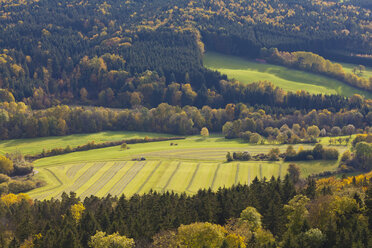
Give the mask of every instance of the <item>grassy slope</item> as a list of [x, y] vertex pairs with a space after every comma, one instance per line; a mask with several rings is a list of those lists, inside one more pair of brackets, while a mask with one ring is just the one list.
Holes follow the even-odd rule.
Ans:
[[[358, 65], [346, 63], [343, 63], [335, 62], [341, 64], [346, 72], [352, 73], [353, 72], [353, 68], [357, 67]], [[370, 79], [368, 78], [372, 77], [372, 68], [370, 67], [366, 67], [366, 69], [362, 74], [358, 74], [357, 72], [357, 74], [365, 78]]]
[[47, 149], [58, 148], [64, 148], [68, 145], [74, 147], [85, 144], [92, 141], [99, 143], [110, 141], [117, 141], [125, 139], [138, 138], [142, 138], [146, 136], [151, 137], [167, 137], [172, 136], [167, 134], [152, 133], [132, 132], [103, 132], [91, 134], [79, 134], [71, 135], [60, 137], [51, 137], [28, 139], [20, 139], [0, 141], [0, 154], [11, 153], [17, 150], [17, 149], [23, 153], [21, 154], [36, 154], [42, 152], [43, 148]]
[[[73, 153], [57, 156], [45, 158], [36, 161], [35, 165], [38, 167], [50, 166], [52, 164], [69, 164], [83, 162], [111, 161], [116, 160], [120, 161], [129, 160], [143, 156], [150, 160], [186, 160], [198, 162], [201, 161], [224, 161], [227, 151], [248, 151], [252, 153], [267, 153], [271, 148], [276, 147], [280, 148], [281, 152], [285, 152], [286, 146], [274, 145], [254, 145], [246, 143], [239, 139], [229, 140], [224, 139], [222, 136], [215, 136], [205, 139], [204, 139], [199, 136], [191, 136], [186, 139], [177, 141], [178, 146], [170, 146], [170, 141], [129, 145], [130, 149], [125, 151], [121, 150], [119, 146], [105, 148]], [[302, 145], [305, 149], [313, 146], [310, 145]], [[297, 148], [301, 145], [296, 145], [293, 147]]]
[[[257, 176], [258, 178], [276, 176], [284, 177], [289, 163], [279, 162], [241, 162], [225, 163], [225, 156], [227, 151], [248, 151], [252, 153], [266, 153], [273, 147], [279, 147], [281, 151], [285, 152], [286, 146], [272, 145], [251, 145], [238, 140], [226, 140], [220, 136], [215, 136], [205, 139], [196, 136], [192, 136], [184, 140], [177, 141], [178, 146], [169, 146], [170, 142], [160, 142], [130, 145], [130, 149], [123, 151], [118, 146], [57, 156], [41, 159], [35, 162], [36, 170], [40, 171], [36, 176], [44, 179], [48, 183], [45, 187], [34, 190], [29, 194], [35, 198], [42, 199], [60, 196], [62, 191], [75, 190], [79, 196], [88, 196], [93, 193], [99, 196], [104, 196], [111, 192], [117, 194], [124, 193], [128, 195], [147, 192], [151, 189], [162, 192], [167, 191], [194, 193], [199, 189], [212, 187], [215, 191], [220, 187], [233, 185], [237, 183], [249, 183]], [[337, 161], [314, 161], [296, 163], [301, 167], [303, 177], [327, 170], [335, 170], [337, 166]], [[146, 163], [129, 161], [140, 156], [146, 157]], [[345, 151], [346, 146], [335, 146], [341, 152]], [[112, 168], [116, 163], [120, 163], [117, 168]], [[323, 144], [327, 144], [327, 138], [325, 138]], [[303, 145], [305, 149], [312, 146]], [[115, 169], [115, 174], [109, 171]], [[97, 168], [95, 172], [92, 168]], [[298, 145], [294, 147], [298, 149]]]
[[271, 82], [287, 91], [305, 90], [311, 93], [339, 94], [346, 96], [351, 96], [354, 94], [358, 94], [363, 95], [368, 98], [372, 98], [372, 94], [352, 87], [340, 81], [327, 77], [315, 74], [287, 68], [282, 66], [258, 63], [254, 61], [242, 59], [242, 58], [215, 53], [211, 52], [207, 52], [204, 56], [204, 66], [210, 69], [219, 71], [230, 78], [234, 78], [239, 81], [245, 83], [249, 83], [266, 80]]

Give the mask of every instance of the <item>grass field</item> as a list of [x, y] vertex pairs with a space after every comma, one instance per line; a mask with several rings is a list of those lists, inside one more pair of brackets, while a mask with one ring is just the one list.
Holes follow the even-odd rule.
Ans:
[[[346, 72], [352, 73], [354, 68], [358, 66], [358, 65], [346, 63], [343, 63], [335, 62], [341, 64]], [[372, 77], [372, 68], [370, 67], [366, 67], [366, 69], [362, 74], [358, 74], [357, 72], [357, 74], [365, 78], [370, 79], [368, 78]]]
[[[252, 154], [261, 153], [267, 153], [272, 147], [278, 147], [283, 153], [287, 146], [275, 145], [253, 145], [245, 143], [240, 140], [227, 140], [220, 136], [216, 135], [208, 138], [202, 138], [198, 136], [191, 136], [184, 140], [176, 141], [178, 146], [171, 146], [169, 141], [130, 145], [130, 150], [121, 150], [119, 146], [80, 152], [45, 158], [35, 161], [35, 168], [38, 172], [35, 176], [46, 181], [47, 185], [29, 192], [30, 196], [37, 199], [47, 199], [53, 197], [60, 197], [63, 192], [75, 191], [81, 198], [92, 195], [104, 196], [108, 194], [117, 195], [124, 193], [129, 196], [137, 193], [141, 194], [147, 192], [151, 189], [161, 192], [170, 191], [192, 194], [203, 188], [211, 188], [215, 190], [224, 186], [228, 187], [239, 183], [243, 184], [250, 183], [255, 177], [262, 178], [281, 177], [285, 176], [288, 164], [282, 161], [276, 162], [258, 161], [225, 163], [226, 152], [241, 151], [248, 151]], [[337, 166], [337, 161], [313, 161], [296, 163], [301, 167], [302, 177], [328, 170], [335, 170]], [[347, 148], [344, 146], [334, 146], [342, 153]], [[146, 161], [132, 161], [133, 158], [145, 157]], [[313, 147], [310, 145], [303, 145], [304, 149]], [[296, 144], [295, 149], [300, 147]], [[326, 144], [326, 139], [322, 143]]]
[[72, 147], [76, 147], [87, 143], [93, 141], [96, 143], [100, 143], [110, 141], [119, 141], [125, 139], [139, 138], [143, 138], [147, 136], [151, 138], [154, 137], [169, 137], [172, 135], [157, 133], [126, 132], [112, 132], [108, 131], [104, 132], [89, 134], [82, 134], [70, 135], [61, 137], [57, 136], [51, 137], [28, 139], [19, 139], [0, 141], [0, 154], [11, 153], [17, 150], [21, 151], [25, 155], [30, 155], [37, 154], [42, 152], [43, 148], [47, 149], [58, 148], [65, 148], [68, 144]]
[[[292, 91], [305, 90], [311, 93], [338, 94], [346, 96], [351, 96], [354, 94], [358, 94], [363, 95], [367, 98], [372, 98], [372, 94], [352, 87], [340, 81], [324, 76], [298, 70], [290, 69], [282, 66], [258, 63], [254, 61], [232, 56], [225, 55], [211, 52], [207, 52], [204, 56], [204, 66], [210, 69], [215, 70], [227, 75], [230, 78], [234, 78], [243, 83], [249, 83], [266, 80], [287, 91]], [[350, 71], [354, 66], [350, 65], [348, 67]], [[372, 72], [372, 70], [364, 73], [366, 75]]]

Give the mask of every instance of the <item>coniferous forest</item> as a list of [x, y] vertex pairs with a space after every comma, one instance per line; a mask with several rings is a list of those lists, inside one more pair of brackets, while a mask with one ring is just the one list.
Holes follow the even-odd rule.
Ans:
[[[189, 248], [275, 248], [357, 248], [372, 247], [372, 98], [372, 5], [370, 0], [171, 0], [63, 0], [0, 0], [0, 247], [71, 248], [79, 247], [106, 248], [116, 247]], [[163, 142], [184, 150], [177, 142], [201, 136], [198, 142], [208, 142], [209, 133], [225, 142], [239, 142], [247, 145], [247, 151], [225, 148], [226, 160], [220, 160], [211, 187], [184, 192], [166, 190], [180, 166], [181, 161], [161, 190], [151, 189], [145, 193], [92, 195], [85, 197], [76, 192], [64, 192], [55, 197], [31, 197], [35, 189], [44, 195], [64, 184], [70, 184], [69, 173], [81, 180], [85, 174], [69, 169], [62, 178], [44, 160], [50, 158], [84, 159], [83, 152], [95, 149], [96, 154], [113, 147], [133, 156], [124, 158], [145, 166], [147, 158], [136, 151]], [[235, 56], [257, 63], [277, 65], [328, 78], [362, 91], [365, 95], [310, 94], [305, 87], [295, 92], [284, 90], [268, 80], [253, 80], [243, 83], [204, 66], [203, 59], [206, 51]], [[23, 151], [21, 143], [43, 141], [55, 136], [66, 137], [110, 131], [156, 133], [157, 137], [139, 136], [115, 140], [105, 137], [104, 142], [48, 147], [36, 144], [33, 152]], [[234, 184], [212, 189], [221, 165], [235, 162], [237, 167]], [[259, 164], [259, 169], [246, 184], [239, 181], [239, 163]], [[278, 172], [270, 178], [263, 176], [263, 166], [279, 163]], [[215, 161], [201, 157], [186, 189], [190, 189], [201, 163]], [[130, 170], [128, 179], [122, 191], [140, 171]], [[43, 169], [48, 170], [55, 180], [43, 175]], [[212, 153], [218, 155], [217, 145], [211, 145]], [[139, 189], [152, 180], [150, 175]], [[102, 172], [91, 172], [91, 178]], [[178, 162], [179, 157], [166, 159]], [[10, 152], [10, 146], [20, 146]]]

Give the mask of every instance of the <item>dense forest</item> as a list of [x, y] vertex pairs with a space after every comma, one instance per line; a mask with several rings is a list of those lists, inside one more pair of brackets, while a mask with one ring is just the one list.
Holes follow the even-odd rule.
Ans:
[[192, 197], [182, 194], [151, 192], [142, 196], [136, 195], [130, 198], [123, 196], [119, 198], [108, 196], [102, 199], [94, 197], [87, 198], [82, 202], [72, 193], [63, 195], [61, 200], [37, 201], [30, 200], [26, 195], [4, 195], [0, 201], [0, 216], [2, 220], [0, 227], [0, 246], [19, 247], [75, 247], [135, 247], [160, 247], [297, 247], [319, 248], [324, 247], [370, 247], [372, 241], [371, 236], [372, 199], [371, 174], [341, 179], [332, 178], [319, 180], [299, 181], [295, 165], [287, 177], [281, 180], [273, 178], [269, 180], [254, 180], [250, 186], [238, 185], [228, 189], [220, 189], [216, 192], [202, 190]]
[[[203, 66], [203, 54], [207, 50], [268, 62], [327, 76], [368, 92], [372, 92], [372, 78], [363, 77], [362, 72], [368, 66], [372, 66], [372, 6], [370, 0], [200, 0], [125, 0], [0, 0], [0, 140], [57, 136], [105, 131], [141, 131], [173, 134], [178, 137], [139, 138], [101, 143], [90, 142], [76, 147], [59, 147], [31, 156], [24, 156], [19, 152], [12, 154], [1, 151], [0, 160], [0, 247], [100, 247], [136, 247], [169, 248], [174, 247], [227, 248], [280, 247], [285, 248], [372, 247], [372, 127], [372, 100], [359, 95], [344, 97], [339, 95], [309, 94], [305, 89], [289, 93], [269, 82], [260, 80], [244, 84]], [[199, 190], [195, 195], [152, 191], [143, 195], [78, 198], [74, 192], [63, 193], [62, 198], [40, 201], [31, 199], [23, 193], [46, 184], [35, 175], [33, 159], [112, 146], [127, 150], [127, 144], [184, 139], [181, 135], [197, 135], [208, 136], [209, 132], [222, 133], [224, 138], [260, 145], [273, 146], [268, 154], [251, 154], [247, 152], [227, 152], [226, 163], [233, 161], [285, 161], [289, 163], [285, 178], [255, 179], [248, 185], [235, 184], [229, 188]], [[296, 161], [333, 160], [339, 168], [302, 178]], [[335, 60], [359, 65], [349, 73]], [[346, 145], [343, 151], [320, 144], [323, 137], [332, 145]], [[292, 144], [313, 144], [314, 148], [294, 150]], [[282, 154], [276, 146], [286, 144], [286, 152]], [[349, 177], [345, 173], [356, 173]]]
[[[84, 1], [1, 1], [0, 6], [1, 23], [0, 36], [0, 46], [2, 50], [0, 56], [0, 87], [9, 89], [18, 101], [35, 95], [35, 89], [42, 89], [45, 94], [66, 102], [77, 102], [80, 98], [94, 100], [104, 93], [114, 94], [118, 98], [128, 98], [125, 94], [134, 92], [132, 83], [137, 74], [149, 70], [163, 78], [167, 86], [173, 82], [190, 83], [193, 90], [198, 91], [204, 86], [212, 91], [219, 88], [219, 82], [223, 76], [204, 69], [202, 65], [202, 54], [205, 48], [229, 54], [237, 54], [241, 56], [258, 57], [262, 47], [270, 48], [275, 47], [282, 51], [293, 51], [304, 50], [311, 51], [330, 58], [338, 58], [359, 64], [371, 65], [371, 26], [369, 9], [343, 3], [303, 0], [299, 3], [290, 0], [274, 1], [164, 1], [118, 1], [112, 0], [104, 2], [94, 0]], [[117, 106], [126, 107], [127, 103], [118, 101]]]

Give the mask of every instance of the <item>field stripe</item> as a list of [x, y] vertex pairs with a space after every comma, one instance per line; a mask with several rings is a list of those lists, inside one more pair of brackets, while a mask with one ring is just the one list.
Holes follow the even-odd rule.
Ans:
[[35, 195], [38, 195], [40, 193], [44, 193], [40, 196], [40, 195], [36, 197], [37, 199], [42, 200], [49, 196], [52, 192], [53, 194], [53, 190], [58, 188], [62, 186], [63, 184], [63, 182], [56, 176], [54, 172], [47, 168], [44, 168], [44, 170], [46, 170], [50, 173], [55, 177], [59, 184], [59, 185], [52, 188], [51, 188], [38, 192], [38, 194]]
[[247, 179], [248, 186], [251, 182], [251, 166], [248, 166], [248, 181]]
[[281, 178], [282, 167], [282, 163], [281, 165], [280, 163], [279, 168], [278, 178]]
[[200, 166], [200, 163], [198, 163], [196, 168], [187, 187], [186, 190], [186, 191], [190, 191], [189, 189], [191, 186], [198, 171]]
[[124, 167], [127, 162], [122, 163], [120, 162], [116, 162], [93, 184], [85, 191], [79, 196], [83, 199], [88, 196], [92, 195], [96, 195], [97, 192], [104, 187], [104, 185], [110, 181], [115, 175], [118, 171]]
[[81, 163], [83, 164], [73, 165], [71, 166], [66, 173], [66, 176], [70, 178], [74, 178], [76, 174], [77, 174], [80, 169], [86, 165], [86, 163]]
[[133, 165], [123, 176], [106, 194], [107, 195], [109, 194], [114, 195], [118, 195], [122, 193], [125, 189], [126, 187], [133, 179], [145, 165], [148, 162], [140, 162], [140, 165]]
[[165, 190], [169, 185], [172, 179], [178, 170], [181, 164], [181, 163], [180, 161], [177, 165], [176, 169], [175, 169], [165, 185], [162, 190], [164, 193], [165, 191]]
[[238, 163], [237, 166], [235, 177], [235, 185], [237, 185], [239, 181], [239, 173], [240, 163]]
[[212, 181], [211, 188], [212, 189], [213, 189], [217, 176], [218, 172], [220, 168], [221, 164], [219, 163], [216, 170]]
[[263, 179], [262, 167], [262, 164], [259, 165], [260, 181], [261, 180]]
[[136, 192], [135, 194], [138, 194], [148, 182], [150, 179], [154, 174], [160, 166], [162, 162], [161, 160], [152, 171], [143, 183]]
[[61, 192], [57, 195], [58, 199], [62, 194], [64, 192], [65, 192], [69, 194], [70, 191], [74, 192], [87, 182], [93, 175], [105, 165], [105, 162], [98, 162], [100, 163], [96, 163], [86, 170], [71, 186]]

